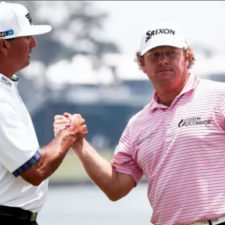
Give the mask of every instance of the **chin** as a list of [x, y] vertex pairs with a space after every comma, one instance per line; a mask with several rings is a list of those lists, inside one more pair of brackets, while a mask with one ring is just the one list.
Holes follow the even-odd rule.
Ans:
[[20, 70], [21, 70], [27, 67], [30, 63], [31, 62], [28, 62], [22, 66]]
[[28, 66], [30, 63], [29, 59], [25, 64], [24, 68], [25, 67]]

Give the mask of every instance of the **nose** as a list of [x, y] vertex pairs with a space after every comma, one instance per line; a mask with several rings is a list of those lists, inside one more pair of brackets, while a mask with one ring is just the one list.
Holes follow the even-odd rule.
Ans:
[[159, 64], [168, 64], [169, 62], [169, 58], [165, 53], [161, 53], [159, 59]]
[[37, 46], [37, 42], [35, 38], [33, 37], [35, 36], [31, 36], [30, 42], [30, 46], [33, 48]]

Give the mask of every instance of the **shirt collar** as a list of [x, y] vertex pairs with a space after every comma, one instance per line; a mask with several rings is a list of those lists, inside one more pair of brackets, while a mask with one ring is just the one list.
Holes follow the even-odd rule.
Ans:
[[14, 88], [12, 87], [16, 86], [16, 82], [18, 79], [16, 75], [13, 75], [12, 79], [11, 79], [0, 73], [0, 82], [1, 86], [8, 88]]
[[[192, 74], [190, 74], [190, 75], [187, 82], [182, 90], [179, 94], [174, 100], [185, 94], [190, 91], [194, 90], [195, 89], [199, 82], [199, 78], [196, 76]], [[153, 111], [159, 108], [163, 109], [167, 109], [169, 107], [160, 103], [159, 102], [159, 98], [155, 90], [153, 94], [152, 100], [149, 107], [150, 110]]]

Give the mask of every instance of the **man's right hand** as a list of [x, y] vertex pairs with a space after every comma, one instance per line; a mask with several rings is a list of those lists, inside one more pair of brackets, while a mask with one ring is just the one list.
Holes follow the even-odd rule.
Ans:
[[75, 114], [70, 117], [70, 125], [67, 129], [72, 132], [77, 136], [77, 139], [82, 138], [84, 138], [88, 133], [87, 126], [85, 122], [85, 121], [80, 114]]
[[69, 130], [67, 131], [73, 133], [76, 137], [77, 138], [82, 138], [86, 136], [88, 132], [87, 129], [87, 125], [86, 127], [85, 121], [80, 114], [76, 114], [72, 115], [68, 113], [64, 113], [64, 115], [56, 115], [54, 118], [54, 123], [53, 125], [54, 129], [54, 133], [56, 137], [62, 130], [67, 129]]
[[[33, 185], [38, 185], [55, 171], [61, 163], [64, 157], [68, 150], [76, 140], [82, 138], [87, 135], [87, 127], [84, 120], [81, 115], [78, 114], [71, 116], [68, 114], [66, 119], [62, 116], [56, 116], [55, 118], [54, 129], [56, 136], [46, 147], [42, 147], [42, 151], [41, 158], [32, 166], [21, 175], [23, 178], [25, 180]], [[71, 117], [71, 119], [67, 118]]]

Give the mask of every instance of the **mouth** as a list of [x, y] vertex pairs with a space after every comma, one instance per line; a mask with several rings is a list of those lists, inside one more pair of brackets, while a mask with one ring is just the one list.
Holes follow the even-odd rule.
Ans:
[[169, 69], [161, 69], [156, 72], [158, 73], [171, 72], [173, 70]]

